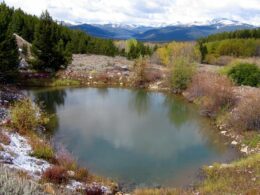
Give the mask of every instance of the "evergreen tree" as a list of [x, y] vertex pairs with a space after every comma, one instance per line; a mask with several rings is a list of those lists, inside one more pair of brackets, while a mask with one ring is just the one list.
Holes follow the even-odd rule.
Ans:
[[14, 75], [17, 71], [18, 66], [19, 62], [19, 57], [18, 50], [15, 38], [8, 30], [8, 29], [12, 14], [12, 10], [8, 9], [4, 2], [3, 4], [0, 4], [0, 80], [10, 79], [11, 76]]
[[51, 17], [47, 11], [46, 11], [41, 15], [39, 23], [36, 27], [35, 35], [32, 47], [32, 51], [36, 59], [35, 63], [35, 68], [38, 69], [43, 70], [47, 68], [49, 68], [53, 70], [57, 70], [59, 69], [61, 65], [67, 65], [69, 61], [67, 60], [70, 58], [71, 54], [65, 52], [65, 46], [63, 41], [59, 37], [61, 36], [60, 31], [57, 24], [53, 21]]

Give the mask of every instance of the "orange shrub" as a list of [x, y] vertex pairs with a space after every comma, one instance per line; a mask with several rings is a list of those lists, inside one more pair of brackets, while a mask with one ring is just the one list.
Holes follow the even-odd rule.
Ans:
[[229, 122], [232, 127], [234, 127], [239, 130], [260, 130], [260, 95], [259, 91], [255, 91], [250, 93], [246, 96], [239, 102], [237, 106], [230, 114], [229, 118]]
[[232, 89], [233, 85], [231, 81], [225, 76], [220, 75], [215, 73], [205, 72], [200, 72], [193, 77], [192, 82], [188, 88], [186, 92], [188, 99], [192, 101], [199, 99], [201, 103], [201, 110], [203, 114], [210, 116], [214, 116], [222, 109], [227, 109], [233, 106], [235, 102], [235, 97]]
[[78, 168], [76, 171], [75, 175], [75, 179], [78, 181], [86, 181], [88, 178], [89, 174], [87, 169], [85, 168]]
[[148, 69], [144, 71], [144, 78], [143, 78], [145, 82], [154, 82], [162, 78], [163, 76], [161, 70], [155, 69]]
[[66, 169], [60, 166], [53, 166], [49, 168], [43, 173], [42, 178], [42, 179], [47, 181], [50, 182], [57, 184], [67, 183], [68, 181], [68, 175]]

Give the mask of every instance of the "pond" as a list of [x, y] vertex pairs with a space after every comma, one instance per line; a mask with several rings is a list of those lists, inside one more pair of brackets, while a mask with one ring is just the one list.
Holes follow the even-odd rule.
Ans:
[[215, 162], [226, 162], [235, 159], [238, 155], [237, 151], [229, 146], [224, 138], [220, 136], [207, 118], [200, 116], [197, 108], [180, 97], [176, 96], [142, 90], [137, 90], [106, 88], [68, 88], [64, 89], [38, 89], [27, 90], [27, 92], [33, 99], [44, 103], [48, 112], [55, 115], [50, 126], [55, 143], [61, 144], [77, 158], [80, 164], [88, 168], [92, 173], [111, 178], [120, 182], [127, 186], [141, 187], [146, 186], [152, 187], [157, 186], [184, 186], [193, 182], [198, 174], [200, 168], [204, 165], [209, 165]]

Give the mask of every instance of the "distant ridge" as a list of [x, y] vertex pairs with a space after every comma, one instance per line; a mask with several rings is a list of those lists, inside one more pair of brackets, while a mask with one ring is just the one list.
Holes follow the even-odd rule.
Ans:
[[68, 25], [70, 28], [82, 30], [91, 35], [102, 38], [117, 39], [125, 39], [134, 38], [141, 41], [163, 42], [174, 41], [172, 40], [181, 41], [190, 41], [216, 33], [227, 31], [231, 31], [243, 29], [248, 29], [257, 28], [255, 26], [237, 21], [224, 18], [220, 18], [202, 23], [196, 22], [189, 24], [182, 24], [180, 23], [168, 26], [163, 24], [156, 27], [148, 26], [136, 25], [114, 24], [88, 24], [72, 25]]

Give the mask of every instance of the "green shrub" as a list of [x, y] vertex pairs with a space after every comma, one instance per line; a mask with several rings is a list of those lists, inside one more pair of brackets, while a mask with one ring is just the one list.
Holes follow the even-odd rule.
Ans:
[[26, 132], [26, 131], [35, 129], [41, 122], [40, 117], [37, 116], [37, 113], [40, 113], [40, 111], [38, 107], [32, 103], [32, 101], [28, 99], [24, 99], [24, 100], [19, 101], [14, 104], [11, 109], [11, 118], [13, 127], [17, 129], [18, 131], [22, 132]]
[[255, 64], [243, 63], [239, 63], [230, 69], [227, 74], [228, 74], [228, 76], [232, 78], [237, 84], [241, 85], [258, 86], [260, 83], [260, 69]]
[[39, 138], [36, 134], [32, 133], [28, 138], [29, 138], [30, 145], [32, 146], [32, 151], [31, 155], [37, 158], [39, 158], [44, 159], [49, 161], [54, 159], [55, 157], [55, 155], [52, 147], [50, 143], [45, 140]]
[[177, 92], [179, 92], [186, 89], [189, 83], [190, 83], [195, 72], [195, 67], [194, 65], [189, 63], [189, 61], [184, 58], [180, 58], [175, 60], [174, 65], [172, 70], [171, 81], [171, 85], [173, 89]]

